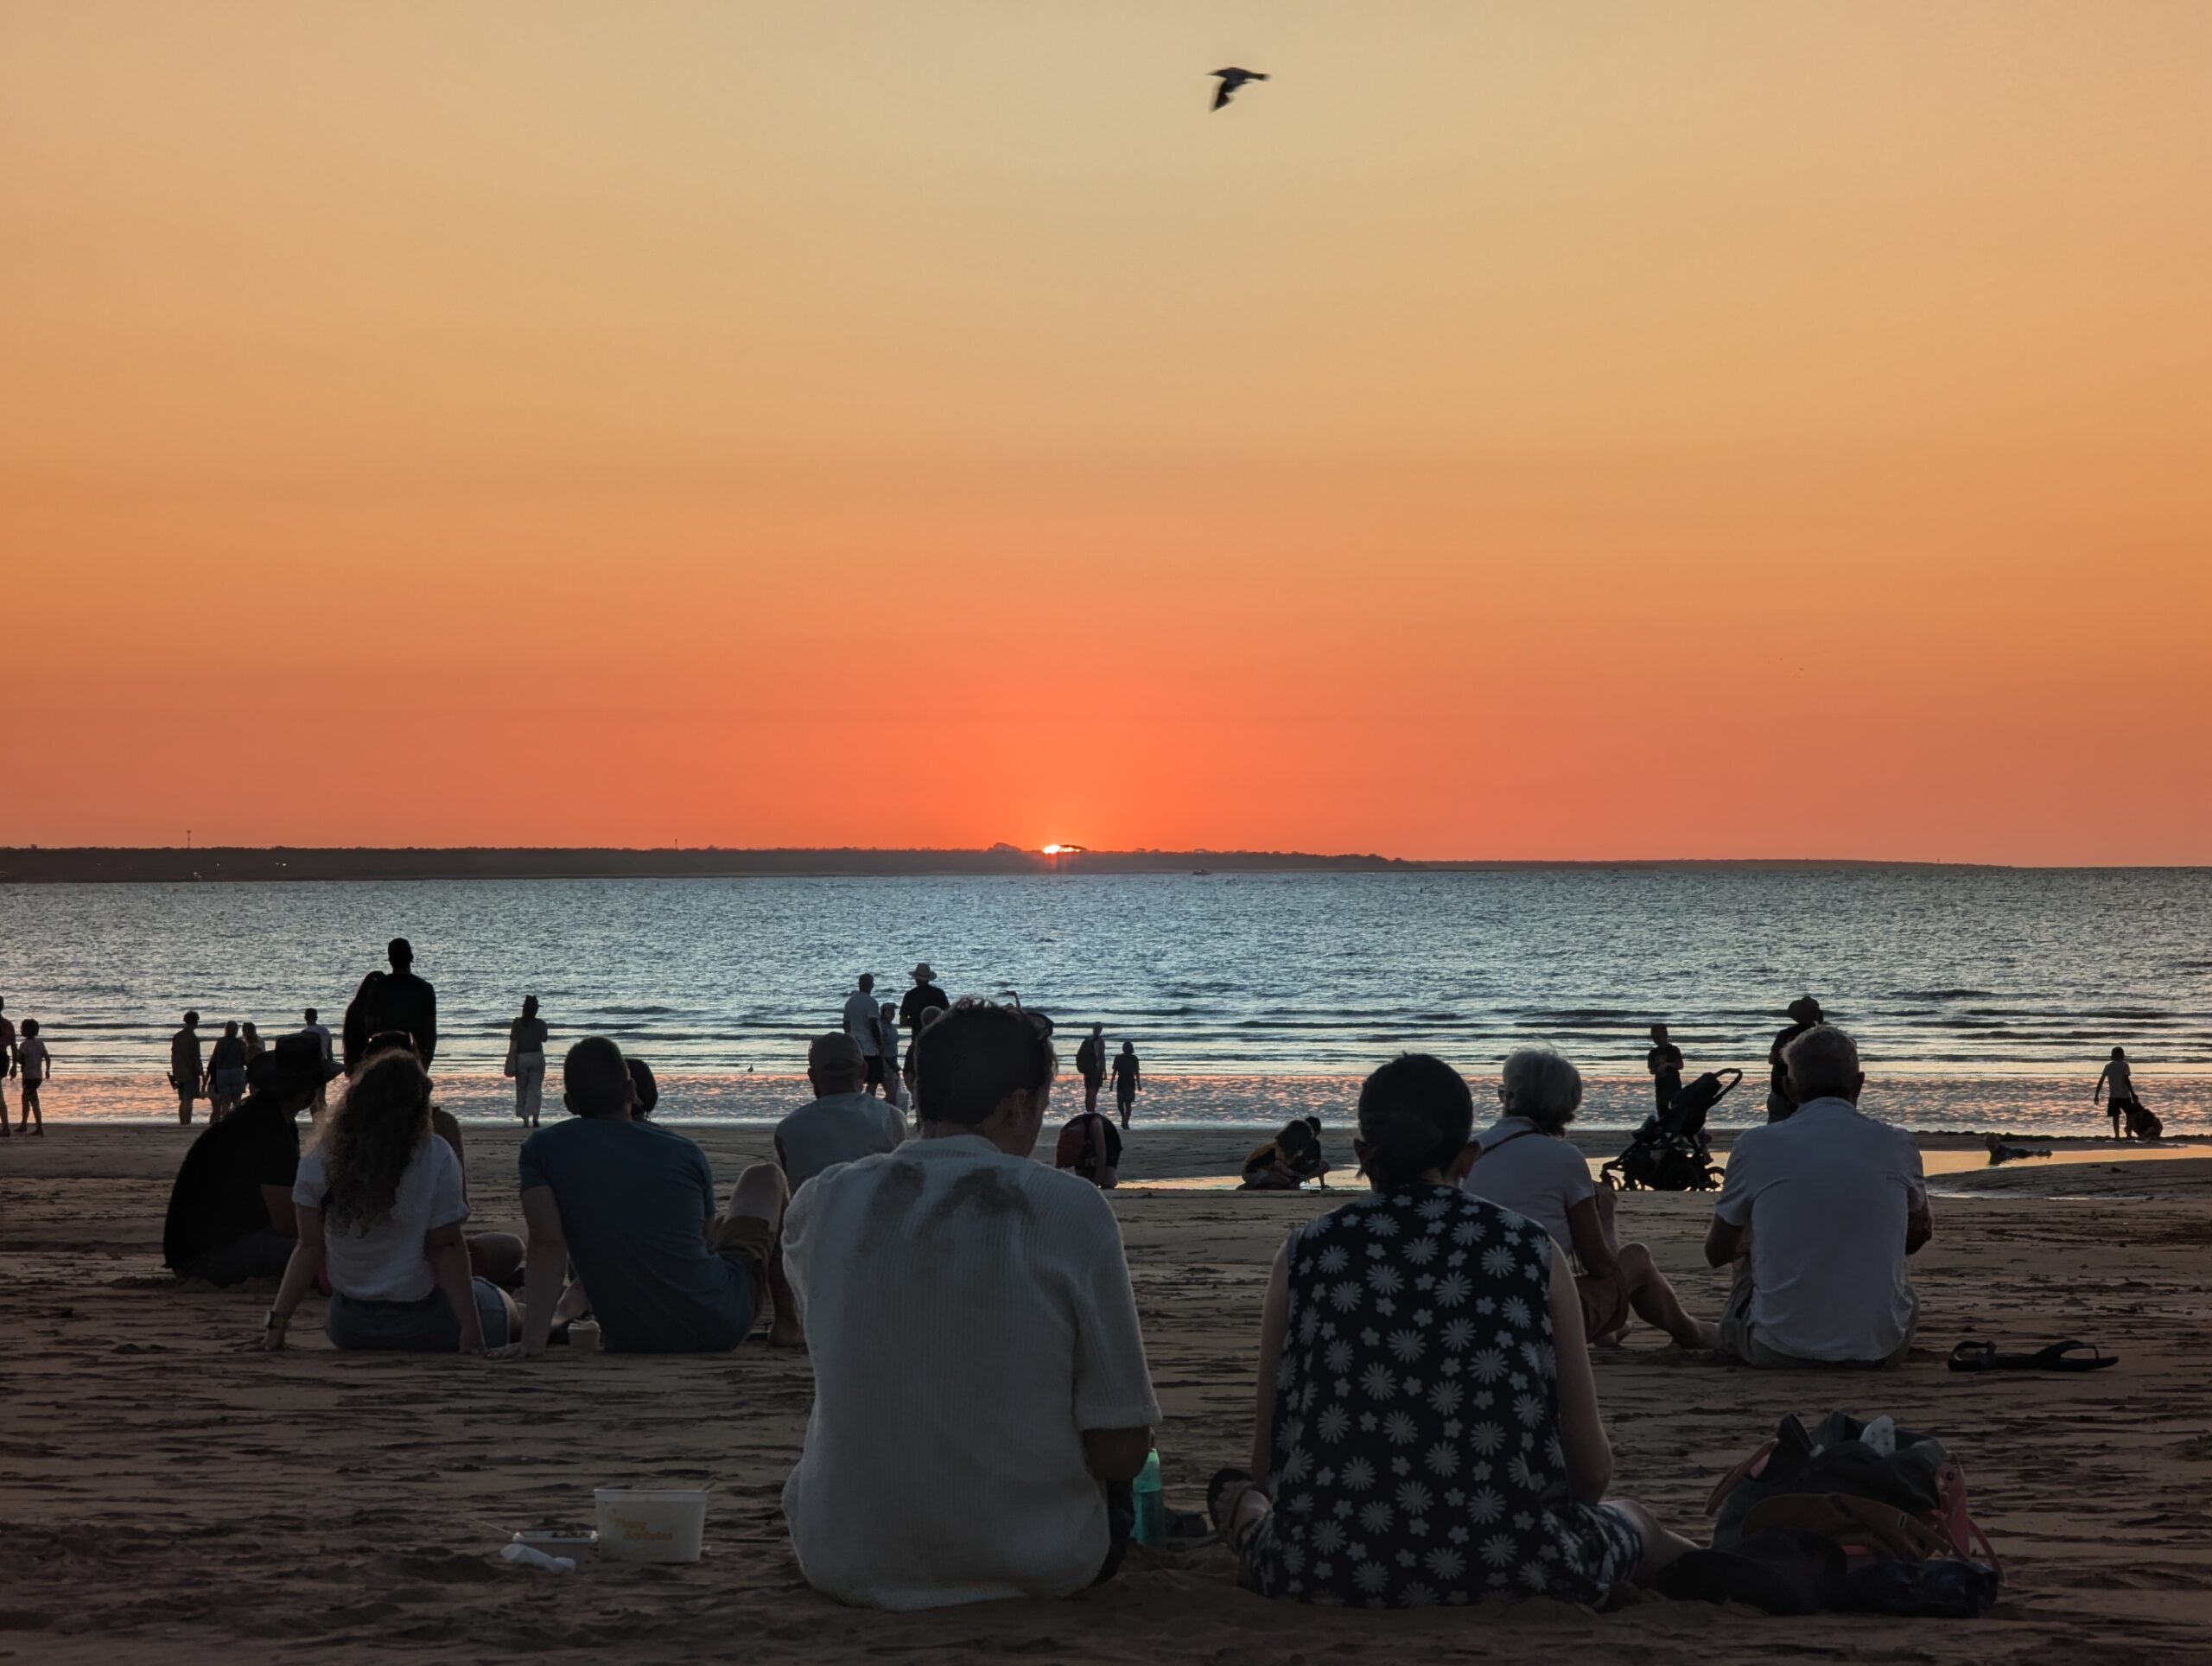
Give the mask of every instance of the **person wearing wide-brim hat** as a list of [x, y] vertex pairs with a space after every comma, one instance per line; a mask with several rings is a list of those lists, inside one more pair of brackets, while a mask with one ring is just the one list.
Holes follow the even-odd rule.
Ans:
[[1790, 1091], [1789, 1074], [1783, 1061], [1784, 1052], [1799, 1036], [1826, 1021], [1821, 1003], [1808, 993], [1789, 1003], [1784, 1014], [1792, 1022], [1778, 1033], [1770, 1051], [1770, 1084], [1766, 1106], [1770, 1122], [1785, 1120], [1798, 1108]]
[[935, 982], [933, 968], [925, 961], [918, 963], [912, 970], [912, 986], [902, 997], [899, 1006], [899, 1024], [911, 1037], [918, 1032], [924, 1022], [923, 1014], [928, 1011], [950, 1008], [950, 1000], [943, 988]]

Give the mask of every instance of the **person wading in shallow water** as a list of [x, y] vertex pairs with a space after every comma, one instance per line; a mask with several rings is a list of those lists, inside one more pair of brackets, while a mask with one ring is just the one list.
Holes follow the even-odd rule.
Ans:
[[1124, 1041], [1114, 1059], [1113, 1071], [1117, 1109], [1122, 1127], [1126, 1130], [1130, 1125], [1134, 1103], [1139, 1087], [1141, 1071], [1140, 1060], [1131, 1042]]
[[2133, 1119], [2127, 1114], [2140, 1107], [2132, 1086], [2132, 1067], [2121, 1046], [2111, 1049], [2110, 1058], [2101, 1072], [2092, 1099], [2094, 1105], [2100, 1094], [2105, 1095], [2115, 1138], [2131, 1137], [2133, 1134]]
[[1770, 1050], [1770, 1085], [1766, 1105], [1770, 1122], [1785, 1120], [1797, 1109], [1797, 1102], [1792, 1096], [1789, 1074], [1783, 1059], [1788, 1048], [1808, 1030], [1825, 1022], [1821, 1003], [1808, 994], [1791, 1002], [1785, 1013], [1792, 1023], [1778, 1033]]
[[1681, 1086], [1684, 1058], [1681, 1049], [1671, 1042], [1666, 1024], [1654, 1024], [1649, 1032], [1652, 1045], [1646, 1056], [1647, 1069], [1653, 1079], [1656, 1109], [1662, 1116], [1667, 1111]]

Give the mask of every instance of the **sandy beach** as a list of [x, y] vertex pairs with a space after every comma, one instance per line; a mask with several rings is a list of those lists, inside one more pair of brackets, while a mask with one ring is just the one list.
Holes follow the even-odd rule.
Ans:
[[[1671, 1351], [1649, 1330], [1598, 1356], [1598, 1383], [1617, 1450], [1617, 1485], [1698, 1537], [1711, 1485], [1785, 1413], [1884, 1412], [1943, 1437], [1967, 1462], [1978, 1513], [2007, 1562], [2008, 1589], [1994, 1616], [1980, 1622], [1796, 1619], [1649, 1600], [1604, 1616], [1546, 1602], [1476, 1612], [1358, 1616], [1266, 1603], [1236, 1590], [1225, 1552], [1135, 1553], [1122, 1579], [1074, 1600], [896, 1615], [843, 1610], [808, 1590], [787, 1552], [776, 1499], [802, 1440], [810, 1383], [804, 1357], [753, 1348], [715, 1358], [626, 1359], [556, 1351], [532, 1365], [333, 1352], [311, 1302], [294, 1349], [273, 1358], [250, 1351], [268, 1291], [178, 1288], [159, 1264], [162, 1205], [189, 1132], [172, 1126], [55, 1123], [46, 1138], [0, 1146], [0, 1332], [9, 1433], [0, 1453], [0, 1658], [65, 1663], [147, 1659], [766, 1657], [825, 1662], [868, 1655], [1208, 1663], [1435, 1658], [1690, 1662], [1759, 1658], [2137, 1663], [2212, 1660], [2212, 1556], [2205, 1529], [2212, 1428], [2212, 1154], [2148, 1164], [2112, 1160], [2096, 1148], [1943, 1180], [1935, 1242], [1914, 1263], [1925, 1307], [1921, 1343], [1903, 1370], [1880, 1377], [1729, 1370]], [[1258, 1294], [1274, 1242], [1327, 1200], [1128, 1185], [1116, 1195], [1166, 1422], [1157, 1437], [1173, 1504], [1197, 1509], [1205, 1476], [1247, 1451]], [[694, 1567], [587, 1563], [566, 1578], [508, 1567], [494, 1554], [512, 1528], [588, 1520], [593, 1484], [715, 1481], [707, 1556]], [[1635, 1194], [1621, 1204], [1625, 1232], [1646, 1240], [1696, 1311], [1717, 1311], [1726, 1282], [1696, 1252], [1711, 1199]], [[1954, 1376], [1942, 1357], [1969, 1334], [2021, 1345], [2079, 1336], [2121, 1356], [2118, 1369], [2090, 1376]], [[1124, 1172], [1165, 1178], [1220, 1171], [1251, 1137], [1140, 1131]], [[512, 1129], [469, 1129], [479, 1225], [517, 1227]], [[699, 1127], [719, 1174], [765, 1151], [762, 1129]]]

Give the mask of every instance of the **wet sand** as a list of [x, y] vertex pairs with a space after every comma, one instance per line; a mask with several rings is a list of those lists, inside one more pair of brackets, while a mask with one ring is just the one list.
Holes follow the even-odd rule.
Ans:
[[[334, 1354], [309, 1304], [285, 1354], [249, 1352], [269, 1292], [177, 1288], [158, 1264], [162, 1205], [188, 1133], [174, 1126], [54, 1123], [46, 1140], [0, 1145], [0, 1364], [8, 1432], [0, 1447], [0, 1659], [64, 1663], [179, 1659], [772, 1658], [826, 1663], [870, 1654], [1166, 1663], [1546, 1657], [1682, 1666], [1780, 1657], [1916, 1662], [2212, 1662], [2212, 1156], [2131, 1164], [2090, 1148], [1946, 1180], [1970, 1195], [1938, 1202], [1936, 1240], [1914, 1263], [1925, 1307], [1922, 1345], [1902, 1370], [1880, 1377], [1729, 1370], [1670, 1351], [1648, 1330], [1596, 1361], [1622, 1491], [1697, 1536], [1707, 1491], [1785, 1412], [1883, 1411], [1945, 1437], [1967, 1462], [1977, 1510], [2008, 1563], [2005, 1599], [1985, 1621], [1797, 1620], [1647, 1600], [1602, 1617], [1550, 1602], [1418, 1615], [1352, 1616], [1263, 1603], [1235, 1590], [1225, 1552], [1137, 1553], [1115, 1585], [1062, 1604], [1014, 1603], [903, 1617], [841, 1609], [806, 1590], [786, 1550], [775, 1499], [801, 1441], [810, 1385], [805, 1358], [749, 1348], [722, 1358], [628, 1359], [554, 1351], [535, 1364]], [[1248, 1449], [1257, 1302], [1266, 1262], [1284, 1230], [1326, 1205], [1319, 1197], [1143, 1190], [1116, 1194], [1166, 1424], [1158, 1436], [1173, 1504], [1196, 1509], [1205, 1476]], [[508, 1567], [493, 1553], [512, 1527], [588, 1519], [592, 1484], [716, 1481], [703, 1561], [664, 1568], [588, 1562], [565, 1579]], [[1711, 1199], [1634, 1194], [1620, 1208], [1698, 1312], [1716, 1310], [1726, 1282], [1697, 1253]], [[1954, 1376], [1942, 1367], [1950, 1344], [1970, 1334], [2020, 1345], [2075, 1335], [2120, 1354], [2119, 1368], [2091, 1376]], [[1140, 1126], [1125, 1173], [1188, 1175], [1242, 1158], [1251, 1135], [1147, 1135]], [[512, 1128], [468, 1129], [480, 1225], [516, 1227]], [[723, 1176], [764, 1148], [760, 1129], [696, 1128]]]

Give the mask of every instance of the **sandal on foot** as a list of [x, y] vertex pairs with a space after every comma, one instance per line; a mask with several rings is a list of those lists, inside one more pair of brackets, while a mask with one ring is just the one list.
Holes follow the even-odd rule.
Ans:
[[1218, 1470], [1209, 1481], [1206, 1491], [1206, 1512], [1217, 1532], [1225, 1535], [1226, 1526], [1221, 1516], [1222, 1498], [1228, 1488], [1237, 1484], [1255, 1484], [1255, 1478], [1246, 1470], [1231, 1466]]

